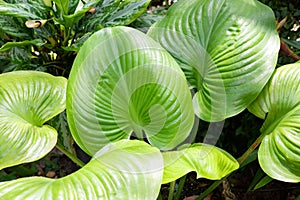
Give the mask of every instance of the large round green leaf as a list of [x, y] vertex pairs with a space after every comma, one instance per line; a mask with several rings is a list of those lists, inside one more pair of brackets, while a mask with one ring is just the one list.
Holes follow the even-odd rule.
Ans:
[[194, 170], [197, 174], [197, 178], [205, 178], [213, 180], [220, 179], [234, 171], [239, 168], [238, 162], [228, 153], [223, 150], [216, 147], [210, 145], [197, 143], [190, 146], [177, 151], [171, 151], [163, 153], [164, 165], [164, 170], [163, 179], [162, 183], [166, 183], [174, 181], [188, 173]]
[[0, 75], [0, 169], [10, 166], [16, 165], [21, 163], [34, 161], [42, 157], [50, 151], [55, 146], [57, 139], [57, 133], [55, 129], [47, 125], [42, 125], [47, 121], [61, 112], [65, 109], [65, 100], [67, 81], [64, 77], [56, 77], [42, 72], [28, 71], [17, 71]]
[[277, 69], [271, 79], [257, 99], [250, 105], [249, 110], [257, 116], [265, 120], [265, 121], [261, 129], [262, 137], [264, 137], [259, 148], [258, 155], [259, 162], [263, 170], [271, 177], [278, 180], [289, 182], [300, 182], [300, 63], [283, 66]]
[[258, 95], [270, 77], [274, 69], [277, 59], [277, 54], [279, 50], [280, 42], [275, 26], [275, 18], [271, 9], [255, 0], [181, 0], [170, 8], [165, 18], [153, 25], [147, 34], [157, 41], [173, 55], [180, 64], [192, 88], [196, 88], [197, 92], [193, 99], [195, 113], [202, 119], [208, 121], [219, 121], [239, 113], [247, 107]]
[[156, 42], [141, 32], [127, 27], [104, 28], [97, 32], [86, 41], [76, 58], [71, 71], [67, 92], [67, 111], [69, 123], [73, 137], [83, 150], [92, 155], [109, 142], [128, 138], [134, 133], [136, 137], [141, 138], [146, 137], [151, 144], [161, 149], [171, 149], [186, 139], [192, 127], [194, 119], [191, 96], [184, 74], [173, 58]]
[[31, 200], [35, 199], [52, 200], [58, 199], [63, 200], [106, 200], [110, 199], [115, 200], [139, 199], [144, 200], [155, 200], [158, 196], [163, 174], [163, 160], [161, 154], [158, 149], [149, 145], [144, 142], [140, 141], [129, 140], [125, 141], [124, 140], [109, 144], [99, 151], [90, 162], [78, 171], [66, 177], [58, 179], [53, 179], [42, 177], [33, 177], [23, 178], [11, 181], [0, 183], [0, 199], [14, 199]]

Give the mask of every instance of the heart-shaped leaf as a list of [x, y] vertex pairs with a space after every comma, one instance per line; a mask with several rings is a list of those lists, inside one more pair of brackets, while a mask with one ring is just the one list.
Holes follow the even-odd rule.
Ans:
[[193, 99], [195, 113], [202, 119], [208, 121], [220, 121], [226, 118], [236, 115], [246, 108], [258, 95], [265, 85], [273, 72], [277, 59], [280, 43], [275, 24], [275, 18], [272, 10], [268, 7], [255, 0], [181, 0], [170, 8], [165, 18], [153, 25], [147, 34], [152, 37], [171, 53], [177, 60], [180, 64], [191, 86], [198, 91]]
[[80, 50], [75, 60], [70, 74], [67, 92], [67, 111], [70, 128], [75, 140], [83, 150], [92, 155], [109, 142], [128, 138], [134, 133], [136, 137], [141, 138], [146, 137], [151, 144], [161, 149], [171, 149], [175, 147], [186, 139], [192, 127], [194, 119], [191, 96], [184, 74], [176, 62], [160, 45], [140, 31], [126, 27], [103, 28], [88, 39]]
[[76, 200], [111, 199], [117, 200], [134, 199], [144, 199], [155, 200], [158, 196], [163, 174], [163, 160], [161, 154], [157, 148], [152, 147], [144, 142], [132, 140], [124, 140], [109, 144], [98, 152], [90, 162], [78, 171], [66, 177], [58, 179], [53, 179], [42, 177], [37, 177], [23, 178], [11, 181], [0, 183], [0, 199], [38, 199], [51, 200], [55, 199]]
[[164, 152], [163, 155], [164, 163], [165, 169], [164, 167], [163, 183], [171, 182], [179, 178], [192, 171], [196, 171], [197, 175], [197, 178], [205, 178], [213, 180], [220, 179], [234, 171], [239, 168], [238, 162], [228, 153], [223, 150], [211, 145], [197, 143], [177, 151]]
[[65, 109], [65, 97], [67, 81], [62, 77], [56, 77], [42, 72], [30, 71], [16, 71], [14, 72], [5, 73], [0, 75], [0, 169], [10, 166], [16, 165], [21, 163], [34, 161], [42, 157], [50, 151], [55, 146], [57, 139], [57, 133], [55, 129], [47, 125], [42, 125], [47, 121], [61, 112]]
[[300, 182], [300, 86], [300, 63], [288, 65], [278, 68], [262, 92], [254, 102], [250, 105], [249, 110], [257, 116], [265, 120], [265, 121], [261, 129], [263, 139], [259, 148], [258, 155], [259, 162], [263, 170], [271, 177], [278, 180], [289, 182]]

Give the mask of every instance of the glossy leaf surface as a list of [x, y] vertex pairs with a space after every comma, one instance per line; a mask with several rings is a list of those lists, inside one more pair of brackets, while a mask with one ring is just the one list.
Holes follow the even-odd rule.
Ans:
[[8, 34], [15, 37], [26, 39], [30, 38], [30, 32], [26, 26], [25, 27], [25, 22], [21, 20], [15, 20], [15, 18], [10, 16], [0, 15], [0, 22], [1, 30], [7, 34]]
[[194, 121], [191, 95], [183, 73], [173, 58], [156, 42], [141, 32], [127, 27], [104, 28], [90, 37], [80, 50], [73, 65], [69, 80], [67, 95], [67, 111], [70, 128], [75, 140], [83, 150], [92, 155], [109, 142], [127, 138], [133, 134], [139, 138], [146, 137], [151, 144], [161, 149], [172, 149], [185, 140], [188, 136]]
[[163, 155], [165, 168], [163, 178], [163, 183], [166, 183], [174, 181], [192, 171], [195, 171], [197, 174], [197, 178], [205, 178], [209, 179], [214, 180], [220, 179], [234, 171], [239, 168], [238, 162], [228, 153], [223, 150], [216, 147], [210, 145], [197, 143], [190, 146], [177, 151], [164, 152]]
[[43, 124], [61, 112], [65, 109], [65, 95], [67, 82], [65, 78], [53, 76], [45, 73], [32, 71], [17, 71], [15, 72], [5, 73], [0, 75], [0, 169], [26, 162], [34, 161], [42, 157], [50, 151], [55, 146], [57, 139], [57, 133], [55, 129], [48, 125]]
[[163, 171], [163, 160], [161, 154], [157, 148], [152, 147], [144, 142], [131, 140], [123, 141], [109, 144], [97, 153], [89, 163], [76, 172], [66, 177], [58, 179], [53, 179], [42, 177], [34, 177], [18, 179], [13, 181], [4, 182], [0, 183], [0, 199], [18, 199], [27, 200], [38, 199], [51, 200], [55, 199], [68, 200], [91, 200], [96, 199], [103, 200], [112, 199], [116, 200], [133, 199], [155, 200], [158, 195], [161, 183]]
[[19, 17], [19, 18], [36, 19], [44, 19], [47, 17], [46, 12], [47, 10], [45, 5], [43, 1], [41, 0], [16, 0], [15, 3], [8, 3], [2, 0], [0, 0], [0, 13], [1, 15]]
[[275, 18], [271, 9], [255, 0], [181, 0], [169, 9], [165, 18], [153, 25], [149, 30], [148, 35], [155, 39], [175, 57], [184, 71], [190, 85], [198, 91], [193, 99], [195, 114], [205, 121], [220, 121], [226, 118], [236, 115], [246, 108], [258, 95], [270, 77], [274, 69], [277, 59], [280, 42], [275, 26]]
[[67, 15], [69, 10], [69, 2], [70, 4], [69, 0], [53, 0], [53, 3], [54, 1], [57, 8], [61, 13], [63, 15]]
[[41, 46], [45, 44], [46, 43], [42, 41], [44, 40], [39, 39], [36, 39], [32, 40], [25, 40], [21, 42], [8, 42], [1, 46], [0, 51], [1, 52], [9, 51], [11, 48], [16, 47], [31, 46], [29, 45]]
[[300, 63], [283, 66], [277, 69], [271, 79], [257, 99], [250, 105], [249, 110], [257, 116], [266, 120], [260, 130], [264, 137], [259, 148], [258, 155], [259, 162], [263, 170], [271, 177], [278, 180], [289, 182], [300, 182], [300, 86]]
[[81, 23], [85, 25], [86, 32], [93, 32], [98, 30], [104, 27], [118, 26], [122, 26], [127, 25], [131, 23], [147, 10], [150, 0], [135, 0], [127, 1], [113, 0], [109, 0], [103, 1], [103, 0], [93, 6], [94, 10], [88, 15], [83, 19]]

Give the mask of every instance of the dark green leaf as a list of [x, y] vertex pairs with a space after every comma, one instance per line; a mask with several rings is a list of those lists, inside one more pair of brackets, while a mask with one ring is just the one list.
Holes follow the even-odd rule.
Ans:
[[104, 24], [105, 27], [108, 26], [127, 25], [134, 21], [135, 19], [145, 12], [150, 2], [150, 0], [132, 0], [130, 1], [121, 1], [120, 5], [117, 8], [117, 9], [110, 13], [110, 16], [109, 16]]
[[22, 46], [20, 47], [14, 47], [10, 49], [9, 53], [11, 58], [11, 62], [18, 64], [24, 63], [27, 62], [25, 63], [30, 63], [31, 58], [31, 54], [29, 53], [28, 49], [26, 49], [22, 48]]
[[8, 42], [3, 45], [0, 49], [0, 53], [1, 52], [9, 51], [11, 48], [16, 47], [21, 47], [33, 45], [36, 46], [41, 46], [45, 44], [45, 42], [44, 42], [40, 39], [35, 39], [33, 40], [26, 40], [19, 42]]
[[91, 31], [93, 32], [102, 28], [107, 27], [121, 25], [127, 25], [131, 23], [143, 13], [144, 13], [146, 9], [150, 2], [150, 0], [142, 0], [124, 1], [120, 1], [111, 0], [107, 1], [104, 1], [103, 4], [101, 3], [95, 5], [95, 12], [91, 13], [84, 18], [82, 22], [86, 27], [87, 32]]
[[86, 13], [87, 12], [96, 4], [102, 3], [103, 0], [93, 0], [95, 1], [91, 1], [82, 6], [82, 8], [77, 11], [73, 14], [67, 15], [63, 15], [63, 19], [65, 20], [59, 20], [60, 22], [60, 24], [65, 25], [67, 27], [72, 27], [74, 23], [78, 22], [79, 20], [83, 18]]
[[50, 121], [49, 124], [57, 130], [58, 134], [58, 143], [62, 145], [64, 148], [73, 154], [75, 154], [75, 150], [73, 146], [74, 141], [71, 135], [67, 121], [67, 117], [65, 112], [63, 112], [57, 116]]
[[12, 16], [17, 17], [31, 19], [44, 19], [47, 17], [46, 12], [49, 9], [46, 9], [46, 7], [43, 2], [38, 1], [28, 0], [26, 4], [22, 1], [18, 2], [14, 4], [10, 3], [6, 3], [5, 1], [1, 0], [0, 1], [0, 15]]
[[24, 20], [19, 19], [15, 19], [15, 18], [10, 16], [0, 15], [0, 30], [1, 30], [7, 34], [11, 35], [12, 36], [20, 38], [25, 39], [31, 38], [32, 34], [32, 30], [26, 28]]
[[69, 0], [53, 0], [54, 3], [55, 1], [56, 8], [60, 11], [61, 15], [66, 15], [68, 14], [69, 6]]
[[263, 177], [258, 183], [257, 183], [253, 189], [255, 190], [260, 188], [263, 187], [269, 183], [274, 180], [274, 179], [268, 176]]
[[75, 11], [78, 5], [80, 0], [69, 0], [69, 3], [68, 14], [73, 14]]
[[300, 49], [300, 41], [293, 41], [282, 38], [282, 39], [285, 43], [298, 49], [299, 51]]
[[160, 15], [151, 14], [147, 12], [144, 13], [144, 14], [139, 17], [132, 23], [129, 25], [145, 33], [147, 33], [148, 30], [151, 26], [152, 25], [159, 20], [163, 19], [162, 18], [162, 16]]
[[262, 178], [263, 177], [266, 175], [262, 169], [260, 168], [259, 168], [253, 178], [247, 190], [247, 192], [248, 192], [254, 188]]
[[84, 35], [80, 38], [75, 41], [74, 42], [71, 46], [63, 47], [62, 48], [67, 51], [73, 51], [78, 52], [80, 48], [84, 43], [91, 35], [91, 33], [88, 33]]

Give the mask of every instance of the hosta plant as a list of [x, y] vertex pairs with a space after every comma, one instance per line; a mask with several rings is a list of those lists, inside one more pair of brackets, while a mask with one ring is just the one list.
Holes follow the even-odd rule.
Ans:
[[55, 146], [57, 139], [57, 131], [52, 127], [44, 123], [49, 120], [64, 110], [66, 106], [66, 92], [67, 80], [62, 77], [55, 77], [46, 73], [30, 71], [17, 71], [17, 72], [1, 74], [0, 77], [0, 132], [1, 136], [0, 145], [0, 169], [26, 162], [30, 162], [38, 159], [44, 156]]
[[0, 183], [0, 199], [49, 199], [72, 199], [76, 200], [105, 199], [155, 199], [158, 195], [163, 173], [163, 166], [162, 157], [159, 150], [141, 141], [119, 141], [119, 142], [108, 145], [95, 154], [92, 160], [82, 168], [76, 172], [68, 176], [58, 179], [53, 179], [42, 177], [33, 177], [20, 179], [8, 182]]
[[260, 95], [248, 108], [253, 114], [265, 120], [261, 130], [262, 135], [258, 138], [261, 142], [258, 152], [258, 159], [262, 168], [266, 173], [266, 174], [275, 179], [288, 182], [300, 182], [300, 165], [299, 161], [300, 149], [300, 71], [300, 64], [298, 63], [283, 66], [277, 69], [268, 83]]
[[[40, 177], [31, 177], [0, 183], [0, 198], [8, 199], [16, 197], [23, 199], [41, 198], [46, 199], [156, 199], [161, 184], [171, 183], [171, 187], [175, 187], [176, 180], [194, 170], [198, 177], [216, 180], [227, 176], [239, 167], [239, 163], [229, 154], [223, 150], [208, 144], [194, 143], [198, 127], [198, 118], [210, 122], [217, 122], [238, 114], [247, 108], [255, 115], [265, 120], [260, 137], [239, 160], [242, 165], [252, 151], [261, 143], [258, 152], [258, 160], [263, 170], [271, 177], [282, 181], [299, 182], [299, 76], [299, 63], [275, 69], [280, 42], [276, 29], [274, 15], [268, 7], [254, 0], [249, 1], [223, 0], [209, 0], [192, 1], [182, 0], [170, 7], [165, 17], [153, 25], [147, 35], [135, 29], [123, 26], [109, 27], [112, 23], [102, 23], [106, 19], [123, 20], [124, 12], [98, 17], [93, 24], [91, 19], [99, 4], [112, 14], [117, 5], [143, 7], [142, 1], [119, 1], [109, 7], [105, 7], [109, 1], [88, 1], [83, 7], [84, 11], [71, 10], [72, 1], [45, 1], [47, 6], [55, 6], [50, 13], [54, 14], [53, 21], [63, 27], [64, 34], [73, 34], [73, 28], [78, 28], [79, 35], [87, 29], [89, 33], [101, 28], [89, 37], [81, 47], [82, 40], [75, 40], [62, 48], [67, 51], [79, 51], [72, 66], [66, 92], [64, 87], [61, 91], [66, 97], [66, 111], [72, 136], [81, 149], [94, 158], [77, 172], [57, 180]], [[13, 117], [7, 121], [16, 125], [13, 134], [5, 123], [0, 124], [10, 134], [17, 138], [7, 137], [7, 142], [16, 141], [15, 146], [29, 134], [38, 135], [39, 133], [35, 126], [40, 127], [49, 119], [63, 110], [52, 112], [44, 118], [40, 118], [39, 112], [23, 112], [24, 107], [39, 111], [44, 109], [48, 111], [65, 103], [62, 96], [59, 102], [53, 100], [51, 106], [48, 99], [61, 97], [54, 93], [36, 105], [31, 103], [27, 93], [40, 97], [35, 84], [43, 84], [36, 77], [49, 75], [24, 71], [23, 79], [13, 78], [18, 72], [3, 74], [3, 99], [3, 116], [11, 112], [8, 102], [13, 102]], [[19, 81], [22, 86], [16, 87], [14, 96], [7, 95], [12, 93], [10, 85], [18, 85]], [[30, 131], [24, 131], [23, 121], [30, 122]], [[17, 45], [32, 45], [36, 41], [27, 41]], [[28, 139], [25, 146], [30, 147], [35, 140]], [[8, 43], [1, 48], [11, 49], [12, 43]], [[9, 165], [36, 160], [38, 157], [31, 160], [14, 162]], [[79, 21], [85, 21], [86, 26], [79, 27]], [[54, 135], [51, 149], [55, 143], [56, 135]], [[54, 89], [59, 88], [59, 84], [53, 84]], [[54, 80], [62, 79], [65, 84], [65, 79], [50, 77]], [[81, 2], [75, 2], [78, 8]], [[3, 156], [8, 151], [2, 150]], [[14, 160], [8, 156], [6, 160]]]
[[[103, 29], [89, 38], [80, 51], [74, 63], [68, 84], [67, 95], [67, 112], [72, 134], [79, 146], [93, 157], [91, 161], [78, 171], [66, 177], [56, 180], [39, 177], [31, 177], [0, 183], [0, 197], [5, 199], [15, 197], [25, 199], [39, 198], [46, 199], [60, 198], [65, 199], [92, 199], [96, 198], [105, 199], [155, 199], [158, 195], [161, 184], [175, 180], [191, 171], [196, 171], [199, 177], [214, 179], [220, 179], [238, 168], [238, 163], [230, 154], [210, 145], [197, 144], [178, 147], [187, 138], [194, 122], [191, 95], [184, 75], [177, 63], [160, 45], [143, 33], [131, 28], [123, 27], [116, 27]], [[140, 141], [128, 140], [133, 133], [140, 139], [145, 135], [152, 146]], [[35, 72], [30, 78], [34, 82], [36, 76], [42, 72]], [[12, 77], [18, 72], [3, 74]], [[92, 53], [102, 53], [101, 59]], [[160, 152], [159, 149], [167, 149], [172, 151]], [[26, 102], [26, 96], [22, 95], [21, 99]], [[27, 141], [28, 146], [35, 141]], [[31, 82], [22, 83], [31, 86]], [[113, 107], [107, 106], [110, 101]], [[37, 105], [45, 108], [47, 105]], [[178, 174], [178, 168], [183, 170]], [[16, 134], [16, 138], [23, 136]]]
[[279, 48], [279, 38], [275, 28], [275, 18], [272, 10], [268, 7], [255, 0], [244, 0], [240, 1], [234, 0], [194, 0], [190, 1], [180, 1], [168, 10], [166, 17], [154, 24], [147, 34], [156, 40], [174, 56], [185, 73], [191, 88], [195, 89], [196, 93], [193, 99], [193, 105], [197, 116], [206, 121], [220, 121], [239, 113], [247, 107], [258, 95], [270, 77], [274, 70], [277, 59], [277, 55]]

